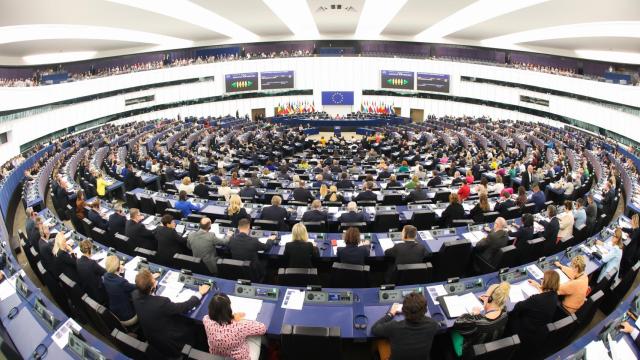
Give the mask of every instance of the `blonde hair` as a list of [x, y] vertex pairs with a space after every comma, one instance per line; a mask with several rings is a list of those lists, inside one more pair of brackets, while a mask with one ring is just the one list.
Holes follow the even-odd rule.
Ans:
[[631, 219], [632, 228], [636, 228], [640, 227], [640, 217], [638, 214], [634, 214]]
[[294, 225], [292, 229], [292, 240], [295, 241], [307, 241], [308, 239], [308, 235], [306, 227], [300, 222]]
[[62, 249], [66, 249], [66, 239], [64, 235], [64, 232], [60, 231], [62, 232], [58, 232], [55, 238], [53, 249], [52, 253], [53, 251], [54, 256], [57, 256], [58, 252]]
[[120, 264], [120, 260], [117, 256], [113, 255], [110, 255], [106, 257], [105, 262], [105, 268], [108, 273], [115, 273], [119, 270]]
[[233, 215], [239, 212], [242, 207], [242, 201], [239, 195], [235, 194], [231, 196], [229, 200], [229, 206], [227, 211], [228, 215]]
[[510, 283], [504, 281], [494, 288], [492, 292], [488, 294], [492, 299], [491, 304], [493, 304], [499, 308], [504, 308], [509, 295], [510, 289]]
[[330, 201], [334, 202], [338, 200], [337, 192], [338, 190], [336, 186], [334, 185], [332, 185], [329, 190], [330, 190], [331, 194], [332, 193], [329, 199], [329, 201]]
[[622, 238], [622, 231], [620, 227], [617, 227], [614, 231], [614, 237], [618, 239], [617, 242], [617, 244], [613, 244], [616, 246], [620, 248], [621, 250], [624, 246], [624, 244]]
[[481, 192], [479, 196], [479, 205], [482, 211], [486, 212], [491, 210], [490, 207], [490, 205], [488, 201], [488, 197], [486, 193], [485, 192]]
[[189, 185], [191, 184], [191, 180], [189, 176], [187, 176], [182, 179], [182, 184], [185, 185]]
[[583, 255], [579, 255], [572, 258], [571, 263], [570, 263], [573, 268], [577, 269], [579, 273], [583, 273], [586, 267], [585, 259]]
[[319, 190], [320, 196], [324, 198], [328, 193], [329, 191], [328, 186], [327, 188], [326, 184], [322, 184]]

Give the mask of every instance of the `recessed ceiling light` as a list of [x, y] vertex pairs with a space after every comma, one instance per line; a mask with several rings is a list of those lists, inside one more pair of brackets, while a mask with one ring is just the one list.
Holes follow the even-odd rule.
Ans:
[[21, 25], [0, 27], [0, 44], [39, 40], [76, 39], [108, 40], [172, 46], [179, 47], [186, 47], [190, 46], [194, 43], [188, 40], [162, 35], [151, 33], [118, 28], [85, 25], [63, 24], [31, 24], [27, 25]]
[[23, 56], [22, 58], [25, 63], [34, 65], [39, 64], [66, 63], [67, 62], [85, 60], [95, 57], [97, 51], [81, 51], [77, 52], [68, 52], [52, 53], [38, 54]]
[[416, 39], [421, 41], [436, 40], [457, 32], [461, 30], [486, 21], [493, 18], [545, 2], [550, 0], [479, 0], [459, 10], [453, 14], [443, 19], [420, 33], [416, 35]]
[[200, 6], [190, 1], [186, 0], [106, 0], [108, 1], [136, 8], [170, 17], [201, 27], [237, 40], [254, 40], [259, 37], [250, 31], [208, 9]]
[[317, 26], [306, 1], [302, 0], [262, 0], [271, 10], [275, 15], [279, 17], [282, 21], [291, 31], [296, 37], [307, 39], [319, 37], [319, 32]]
[[383, 0], [366, 0], [363, 7], [355, 34], [356, 37], [361, 38], [373, 38], [378, 36], [406, 3], [408, 0], [397, 0], [393, 1]]

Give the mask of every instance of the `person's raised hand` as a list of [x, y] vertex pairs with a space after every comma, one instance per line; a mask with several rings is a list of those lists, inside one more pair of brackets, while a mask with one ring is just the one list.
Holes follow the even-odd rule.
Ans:
[[198, 290], [201, 295], [205, 295], [210, 289], [210, 285], [204, 284], [202, 285], [200, 285]]

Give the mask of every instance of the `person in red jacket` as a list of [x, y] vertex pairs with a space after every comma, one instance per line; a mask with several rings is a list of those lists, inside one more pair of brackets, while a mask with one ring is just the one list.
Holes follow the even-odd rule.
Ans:
[[461, 202], [468, 198], [470, 194], [470, 191], [469, 182], [467, 178], [466, 183], [463, 184], [458, 191], [458, 195], [459, 199]]

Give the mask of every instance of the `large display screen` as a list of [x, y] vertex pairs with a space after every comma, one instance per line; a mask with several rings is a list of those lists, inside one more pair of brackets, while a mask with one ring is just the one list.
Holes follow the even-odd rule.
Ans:
[[261, 90], [281, 89], [285, 89], [294, 88], [294, 83], [295, 79], [294, 75], [294, 71], [270, 71], [266, 72], [260, 72]]
[[448, 93], [450, 88], [450, 76], [447, 74], [423, 73], [418, 72], [417, 75], [417, 90], [422, 91], [441, 92]]
[[354, 91], [322, 91], [322, 105], [354, 105]]
[[253, 91], [258, 91], [258, 72], [253, 72], [251, 73], [227, 74], [225, 76], [225, 84], [226, 92]]
[[381, 88], [396, 89], [410, 90], [414, 90], [414, 72], [401, 71], [397, 71], [381, 70]]

